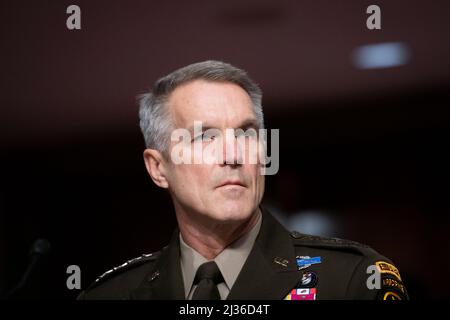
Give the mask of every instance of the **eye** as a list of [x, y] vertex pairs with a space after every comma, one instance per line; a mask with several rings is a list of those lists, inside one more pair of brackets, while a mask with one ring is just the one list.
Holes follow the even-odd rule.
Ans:
[[206, 131], [201, 134], [197, 136], [193, 139], [192, 138], [192, 142], [201, 141], [206, 141], [213, 140], [217, 137], [215, 135]]
[[205, 131], [202, 135], [202, 138], [205, 140], [213, 140], [217, 137], [214, 134], [206, 131], [206, 133]]
[[248, 131], [240, 130], [236, 130], [235, 133], [235, 137], [238, 138], [244, 137], [248, 139], [252, 139], [257, 137], [257, 134], [255, 130], [246, 130]]

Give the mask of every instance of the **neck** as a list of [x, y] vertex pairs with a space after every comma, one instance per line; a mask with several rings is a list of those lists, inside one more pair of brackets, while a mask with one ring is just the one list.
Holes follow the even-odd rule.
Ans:
[[205, 221], [199, 221], [199, 219], [192, 219], [186, 214], [180, 214], [177, 210], [177, 218], [180, 231], [184, 242], [194, 249], [204, 257], [209, 260], [213, 259], [232, 243], [249, 232], [256, 225], [260, 212], [259, 206], [245, 222], [240, 221], [233, 223], [225, 223], [221, 221], [215, 221], [211, 220]]

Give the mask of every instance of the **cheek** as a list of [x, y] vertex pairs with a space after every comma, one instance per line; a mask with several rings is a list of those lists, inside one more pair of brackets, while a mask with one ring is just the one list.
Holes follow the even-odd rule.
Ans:
[[260, 177], [259, 186], [259, 191], [258, 189], [260, 199], [258, 200], [261, 200], [264, 193], [265, 187], [265, 178], [262, 174]]
[[264, 175], [261, 175], [260, 166], [261, 165], [248, 165], [246, 169], [248, 178], [249, 177], [251, 177], [251, 182], [254, 189], [254, 192], [258, 192], [262, 189], [264, 188]]
[[175, 187], [178, 189], [182, 188], [182, 192], [194, 193], [198, 190], [207, 188], [210, 184], [208, 180], [210, 176], [209, 171], [205, 169], [202, 165], [188, 164], [174, 166], [175, 167], [173, 171], [174, 183], [179, 184]]

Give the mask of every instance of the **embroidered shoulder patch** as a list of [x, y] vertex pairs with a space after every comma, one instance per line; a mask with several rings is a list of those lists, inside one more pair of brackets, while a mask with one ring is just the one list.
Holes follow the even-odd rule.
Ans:
[[389, 274], [394, 276], [399, 280], [401, 281], [402, 280], [399, 272], [397, 268], [393, 265], [384, 261], [378, 261], [374, 263], [381, 275], [382, 274]]

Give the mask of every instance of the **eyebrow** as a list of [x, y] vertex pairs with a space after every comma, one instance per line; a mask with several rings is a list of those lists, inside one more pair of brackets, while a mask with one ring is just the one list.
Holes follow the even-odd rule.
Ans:
[[[253, 118], [249, 118], [244, 120], [236, 127], [230, 129], [243, 129], [244, 131], [251, 128], [254, 129], [258, 129], [259, 127], [258, 123], [257, 123], [256, 119]], [[209, 129], [216, 129], [218, 128], [213, 126], [206, 124], [208, 123], [202, 123], [202, 130], [205, 131]], [[187, 129], [191, 132], [195, 131], [194, 130], [194, 126], [191, 126]]]

